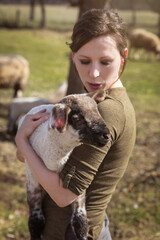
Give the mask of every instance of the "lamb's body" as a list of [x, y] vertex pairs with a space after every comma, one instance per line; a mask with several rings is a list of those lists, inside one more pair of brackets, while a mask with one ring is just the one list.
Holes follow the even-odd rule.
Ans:
[[[34, 149], [42, 160], [44, 161], [47, 168], [53, 171], [60, 172], [68, 159], [69, 155], [75, 146], [78, 146], [80, 143], [79, 136], [77, 131], [75, 132], [71, 126], [68, 126], [68, 130], [65, 132], [63, 134], [56, 130], [48, 131], [48, 121], [46, 121], [37, 128], [32, 135], [30, 139], [30, 142]], [[43, 105], [39, 107], [34, 108], [30, 113], [34, 113], [40, 110], [45, 108], [49, 113], [52, 109], [54, 105], [50, 104], [48, 105]]]
[[[49, 169], [57, 172], [61, 171], [69, 156], [75, 147], [82, 143], [92, 144], [98, 146], [104, 146], [108, 141], [108, 136], [109, 132], [105, 124], [98, 111], [97, 106], [94, 100], [84, 94], [66, 96], [59, 104], [51, 105], [53, 104], [39, 106], [31, 110], [28, 114], [33, 114], [45, 108], [50, 114], [50, 118], [36, 129], [30, 138], [30, 142], [33, 148]], [[36, 240], [41, 239], [41, 235], [44, 223], [44, 219], [41, 207], [41, 203], [42, 199], [41, 194], [41, 188], [26, 163], [27, 189], [27, 196], [30, 209], [30, 214], [29, 225], [31, 236], [31, 240]], [[73, 214], [71, 224], [72, 222], [73, 227], [76, 221], [83, 222], [81, 229], [74, 228], [77, 238], [83, 240], [87, 239], [87, 222], [85, 206], [85, 202], [82, 196], [79, 196], [77, 200], [73, 204]]]

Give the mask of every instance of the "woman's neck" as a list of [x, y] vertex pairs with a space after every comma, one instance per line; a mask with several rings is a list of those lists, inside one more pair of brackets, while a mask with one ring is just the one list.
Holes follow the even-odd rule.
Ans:
[[112, 86], [108, 88], [110, 89], [115, 88], [123, 87], [123, 85], [120, 79], [119, 79], [111, 85]]

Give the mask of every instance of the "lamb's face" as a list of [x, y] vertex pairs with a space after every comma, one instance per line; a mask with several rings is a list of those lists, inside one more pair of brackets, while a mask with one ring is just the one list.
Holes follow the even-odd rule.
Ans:
[[100, 147], [106, 145], [109, 140], [110, 136], [109, 131], [104, 121], [98, 111], [97, 105], [95, 101], [89, 97], [85, 95], [81, 94], [76, 94], [78, 95], [71, 95], [64, 98], [61, 102], [61, 103], [65, 104], [69, 107], [70, 111], [68, 113], [68, 124], [72, 126], [72, 128], [79, 132], [79, 137], [81, 141], [81, 142], [94, 145]]

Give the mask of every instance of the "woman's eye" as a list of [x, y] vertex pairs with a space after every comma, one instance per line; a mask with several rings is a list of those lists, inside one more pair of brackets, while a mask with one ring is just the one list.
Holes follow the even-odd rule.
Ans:
[[90, 63], [90, 61], [86, 60], [80, 60], [81, 65], [82, 64], [85, 64], [86, 65]]
[[111, 63], [108, 61], [102, 61], [101, 64], [105, 65], [109, 65]]

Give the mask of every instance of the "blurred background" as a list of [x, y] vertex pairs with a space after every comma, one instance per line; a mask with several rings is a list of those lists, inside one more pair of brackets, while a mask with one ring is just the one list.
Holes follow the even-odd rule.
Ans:
[[126, 23], [128, 38], [129, 57], [125, 71], [121, 77], [135, 108], [137, 121], [137, 137], [135, 147], [127, 170], [123, 178], [120, 182], [107, 209], [110, 221], [110, 229], [114, 240], [160, 240], [160, 146], [160, 31], [160, 0], [154, 0], [56, 0], [0, 0], [0, 240], [25, 240], [29, 239], [27, 223], [28, 215], [28, 208], [26, 200], [25, 179], [25, 166], [16, 159], [16, 150], [14, 139], [19, 118], [32, 107], [44, 103], [56, 102], [64, 96], [71, 93], [83, 92], [83, 88], [70, 62], [70, 51], [66, 43], [70, 41], [73, 26], [81, 14], [91, 8], [115, 8]]

